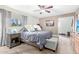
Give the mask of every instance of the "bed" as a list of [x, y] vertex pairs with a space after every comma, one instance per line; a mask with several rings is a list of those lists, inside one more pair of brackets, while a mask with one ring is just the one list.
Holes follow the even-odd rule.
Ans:
[[42, 47], [44, 47], [46, 43], [46, 39], [50, 39], [52, 36], [52, 32], [48, 31], [37, 31], [31, 32], [25, 31], [21, 33], [21, 40], [22, 42], [29, 43], [31, 45], [33, 45], [39, 48], [40, 50], [44, 48]]

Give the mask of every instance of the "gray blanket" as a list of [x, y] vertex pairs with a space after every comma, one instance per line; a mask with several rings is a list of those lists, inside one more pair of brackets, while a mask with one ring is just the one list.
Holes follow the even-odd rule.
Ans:
[[37, 45], [40, 49], [43, 48], [43, 47], [46, 43], [46, 39], [48, 39], [52, 37], [52, 32], [46, 31], [37, 31], [35, 32], [22, 32], [21, 34], [21, 38], [25, 41], [29, 40], [30, 41], [36, 44], [37, 44]]

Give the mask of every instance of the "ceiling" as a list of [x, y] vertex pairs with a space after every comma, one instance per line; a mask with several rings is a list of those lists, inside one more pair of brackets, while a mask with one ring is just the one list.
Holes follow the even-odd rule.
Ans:
[[31, 14], [32, 15], [36, 17], [42, 18], [52, 16], [60, 15], [69, 13], [74, 12], [79, 8], [79, 5], [53, 5], [53, 8], [51, 9], [51, 13], [42, 12], [44, 13], [40, 14], [40, 11], [37, 12], [33, 10], [39, 10], [40, 8], [36, 5], [9, 5], [9, 7], [13, 8], [22, 12]]

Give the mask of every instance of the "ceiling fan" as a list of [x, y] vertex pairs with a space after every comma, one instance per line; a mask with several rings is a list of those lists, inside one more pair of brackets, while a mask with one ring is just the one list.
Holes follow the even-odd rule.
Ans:
[[53, 6], [49, 5], [51, 6], [45, 5], [39, 5], [37, 6], [41, 9], [39, 10], [35, 10], [38, 11], [39, 11], [41, 15], [45, 10], [45, 12], [50, 13], [51, 11], [49, 10], [53, 8]]

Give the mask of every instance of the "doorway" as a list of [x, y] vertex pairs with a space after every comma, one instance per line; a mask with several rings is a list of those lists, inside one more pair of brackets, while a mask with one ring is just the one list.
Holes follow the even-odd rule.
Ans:
[[71, 17], [60, 17], [58, 20], [58, 33], [62, 35], [69, 35], [70, 32], [72, 32], [72, 24], [73, 16], [69, 16]]

